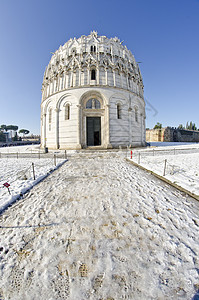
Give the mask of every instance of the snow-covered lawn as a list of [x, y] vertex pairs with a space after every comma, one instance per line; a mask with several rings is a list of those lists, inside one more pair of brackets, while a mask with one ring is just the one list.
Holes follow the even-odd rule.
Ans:
[[5, 211], [0, 217], [0, 299], [22, 300], [61, 300], [65, 299], [76, 300], [109, 300], [127, 299], [132, 300], [187, 300], [196, 299], [199, 286], [199, 240], [198, 236], [199, 222], [199, 202], [189, 197], [129, 163], [118, 153], [107, 153], [93, 154], [79, 153], [70, 158], [66, 163], [36, 186], [19, 201]]
[[[48, 173], [57, 168], [60, 164], [64, 162], [64, 159], [58, 158], [57, 157], [55, 162], [53, 154], [51, 158], [26, 158], [28, 157], [23, 158], [19, 156], [19, 158], [0, 158], [0, 211], [8, 205], [15, 201], [20, 195], [24, 193], [44, 178]], [[4, 183], [9, 183], [9, 191], [4, 185]], [[17, 149], [20, 153], [21, 148]]]
[[[149, 148], [147, 149], [133, 150], [132, 156], [132, 160], [146, 168], [168, 179], [172, 182], [177, 184], [182, 187], [199, 196], [199, 144], [179, 145], [170, 145], [169, 143], [168, 147]], [[128, 155], [129, 159], [131, 155], [129, 150]]]

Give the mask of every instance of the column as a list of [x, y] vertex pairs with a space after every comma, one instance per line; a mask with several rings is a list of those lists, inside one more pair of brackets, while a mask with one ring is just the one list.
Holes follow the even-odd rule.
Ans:
[[82, 69], [79, 69], [79, 86], [83, 85], [81, 83], [81, 75]]
[[111, 147], [112, 149], [112, 145], [110, 143], [110, 121], [109, 114], [110, 106], [108, 103], [105, 107], [105, 114], [104, 118], [105, 116], [104, 125], [104, 132], [106, 132], [106, 144], [105, 146], [110, 149]]
[[81, 106], [79, 103], [77, 106], [77, 144], [76, 149], [80, 149], [82, 148], [81, 143], [81, 130], [82, 126], [80, 118], [81, 118], [80, 109], [81, 111]]
[[46, 114], [43, 114], [43, 144], [45, 148], [46, 146]]
[[141, 146], [143, 142], [143, 115], [141, 112], [140, 116], [141, 122]]
[[90, 85], [90, 68], [88, 66], [87, 71], [87, 84]]
[[77, 75], [76, 70], [74, 70], [73, 75], [73, 87], [77, 86], [76, 85], [76, 79]]
[[116, 76], [114, 68], [113, 70], [113, 78], [114, 88], [116, 85]]
[[55, 141], [56, 149], [59, 149], [59, 110], [57, 107], [55, 110], [56, 114], [55, 119]]
[[107, 67], [105, 67], [105, 85], [108, 85], [108, 78]]
[[63, 79], [63, 89], [66, 89], [66, 73], [68, 72], [64, 72], [63, 75], [64, 76]]
[[99, 85], [99, 81], [100, 75], [99, 67], [97, 67], [97, 85]]
[[129, 145], [132, 145], [132, 109], [133, 108], [129, 107], [128, 112], [128, 116], [129, 130]]
[[73, 70], [71, 70], [70, 75], [71, 76], [70, 79], [70, 87], [74, 86], [73, 85]]
[[122, 72], [120, 72], [120, 76], [121, 88], [123, 88], [123, 79]]
[[128, 73], [126, 73], [126, 77], [127, 89], [129, 89], [129, 84], [128, 77]]

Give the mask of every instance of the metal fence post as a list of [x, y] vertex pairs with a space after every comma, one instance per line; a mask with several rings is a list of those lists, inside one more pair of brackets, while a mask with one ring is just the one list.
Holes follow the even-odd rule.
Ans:
[[166, 169], [167, 159], [165, 159], [164, 170], [163, 175], [164, 177], [166, 173]]
[[141, 154], [139, 152], [138, 157], [138, 164], [140, 164], [140, 158]]
[[33, 174], [33, 178], [35, 181], [35, 174], [34, 163], [32, 163]]

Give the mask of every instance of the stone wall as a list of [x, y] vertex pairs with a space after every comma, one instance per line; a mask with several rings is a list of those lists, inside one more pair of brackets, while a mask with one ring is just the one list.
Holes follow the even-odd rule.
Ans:
[[146, 141], [149, 142], [199, 142], [199, 131], [185, 130], [183, 128], [183, 130], [170, 127], [164, 127], [166, 128], [158, 129], [146, 129]]

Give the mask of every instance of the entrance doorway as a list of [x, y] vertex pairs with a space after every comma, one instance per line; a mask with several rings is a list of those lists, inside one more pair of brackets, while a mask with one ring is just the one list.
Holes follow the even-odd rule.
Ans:
[[87, 146], [97, 146], [101, 145], [101, 117], [88, 117], [86, 118], [87, 138]]

